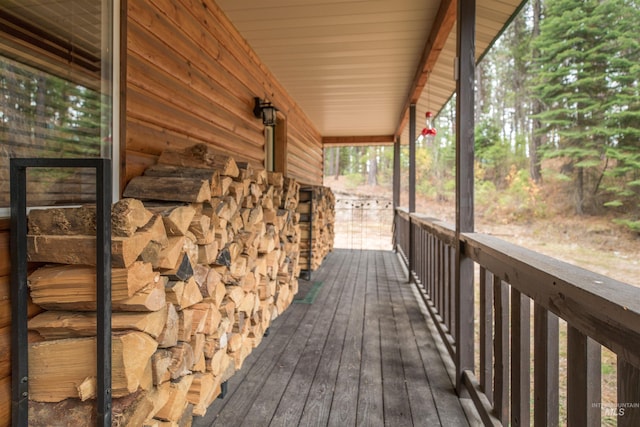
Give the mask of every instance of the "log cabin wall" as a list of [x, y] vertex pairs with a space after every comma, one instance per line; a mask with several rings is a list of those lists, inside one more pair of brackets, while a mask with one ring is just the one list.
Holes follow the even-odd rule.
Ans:
[[255, 53], [212, 0], [128, 0], [127, 15], [126, 138], [126, 165], [123, 174], [126, 180], [141, 174], [145, 167], [156, 162], [157, 157], [166, 146], [185, 147], [200, 142], [208, 143], [240, 160], [248, 161], [254, 165], [263, 165], [265, 156], [264, 141], [264, 124], [252, 114], [255, 96], [270, 100], [287, 118], [287, 175], [301, 182], [321, 185], [323, 158], [321, 136], [307, 117], [262, 63]]

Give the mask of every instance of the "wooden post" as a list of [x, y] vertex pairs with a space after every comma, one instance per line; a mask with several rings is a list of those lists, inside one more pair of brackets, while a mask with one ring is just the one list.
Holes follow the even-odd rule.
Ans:
[[568, 425], [573, 426], [595, 427], [600, 425], [601, 415], [601, 409], [599, 405], [601, 401], [601, 345], [570, 325], [567, 329], [567, 418]]
[[394, 150], [393, 177], [393, 204], [394, 212], [400, 205], [400, 169], [401, 165], [400, 158], [401, 152], [400, 141], [400, 137], [397, 137], [394, 143]]
[[512, 295], [511, 338], [511, 425], [515, 427], [520, 426], [530, 426], [530, 369], [530, 298], [513, 288], [511, 290]]
[[462, 393], [463, 389], [462, 373], [466, 370], [474, 371], [474, 270], [473, 261], [465, 255], [463, 246], [459, 238], [461, 233], [474, 232], [474, 206], [473, 202], [474, 164], [474, 85], [475, 63], [475, 17], [476, 5], [475, 0], [460, 0], [457, 9], [457, 56], [456, 107], [456, 232], [457, 236], [456, 279], [456, 379], [458, 394]]
[[617, 419], [618, 427], [630, 427], [640, 425], [640, 370], [626, 361], [620, 354], [617, 359], [617, 372], [618, 406], [615, 410], [617, 414]]
[[503, 425], [507, 425], [509, 418], [509, 290], [507, 285], [498, 277], [494, 275], [493, 280], [494, 306], [495, 312], [494, 339], [495, 371], [494, 382], [494, 406], [496, 415]]
[[414, 234], [411, 214], [415, 213], [415, 203], [416, 159], [416, 134], [415, 130], [416, 122], [416, 104], [410, 104], [409, 154], [409, 237], [408, 252], [407, 256], [409, 263], [408, 269], [409, 271], [409, 282], [412, 282], [412, 272], [415, 267], [414, 262]]
[[549, 312], [543, 307], [536, 303], [534, 309], [534, 427], [555, 427], [559, 425], [558, 401], [559, 397], [558, 389], [559, 383], [559, 336], [558, 319], [556, 315]]
[[493, 367], [492, 363], [493, 359], [493, 314], [492, 310], [493, 304], [493, 275], [482, 266], [480, 270], [480, 366], [479, 379], [482, 390], [488, 399], [489, 403], [493, 404], [492, 380], [493, 376]]
[[394, 226], [393, 246], [396, 251], [400, 241], [399, 237], [401, 232], [399, 218], [397, 214], [397, 209], [400, 205], [400, 169], [401, 165], [400, 158], [401, 153], [400, 146], [400, 137], [397, 137], [394, 143], [393, 172], [393, 198]]
[[411, 103], [410, 108], [409, 138], [409, 206], [408, 206], [410, 214], [415, 212], [415, 201], [416, 167], [416, 105]]

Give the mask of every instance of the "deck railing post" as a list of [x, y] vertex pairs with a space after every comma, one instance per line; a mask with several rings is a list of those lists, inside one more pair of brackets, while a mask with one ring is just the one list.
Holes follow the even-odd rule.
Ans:
[[601, 400], [601, 345], [570, 325], [567, 330], [567, 425], [578, 425], [588, 427], [600, 426], [601, 410], [599, 404]]
[[628, 427], [640, 425], [640, 369], [627, 362], [623, 357], [618, 356], [617, 361], [617, 392], [618, 406], [612, 409], [616, 412], [618, 427]]
[[400, 205], [400, 164], [401, 166], [400, 157], [400, 138], [398, 137], [394, 141], [393, 174], [393, 212], [394, 218], [393, 241], [393, 248], [396, 252], [399, 244], [399, 232], [400, 234], [399, 219], [397, 210]]
[[409, 282], [412, 282], [412, 272], [415, 268], [414, 259], [414, 237], [411, 214], [415, 213], [415, 208], [416, 158], [416, 105], [411, 103], [409, 114], [409, 196], [409, 221], [408, 252], [407, 256], [409, 263], [408, 269], [409, 273]]
[[456, 225], [457, 243], [455, 296], [456, 300], [456, 380], [458, 393], [462, 393], [464, 384], [462, 375], [465, 370], [474, 371], [474, 263], [465, 253], [463, 244], [460, 239], [460, 233], [473, 232], [474, 226], [473, 186], [474, 178], [474, 97], [475, 49], [475, 17], [476, 5], [475, 0], [459, 0], [457, 10], [456, 126]]

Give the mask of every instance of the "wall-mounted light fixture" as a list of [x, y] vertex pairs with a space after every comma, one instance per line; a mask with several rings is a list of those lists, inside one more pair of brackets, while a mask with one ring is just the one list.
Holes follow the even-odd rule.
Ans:
[[276, 126], [276, 117], [277, 109], [268, 101], [263, 100], [258, 97], [254, 98], [255, 103], [253, 111], [255, 118], [262, 118], [263, 124], [266, 126]]

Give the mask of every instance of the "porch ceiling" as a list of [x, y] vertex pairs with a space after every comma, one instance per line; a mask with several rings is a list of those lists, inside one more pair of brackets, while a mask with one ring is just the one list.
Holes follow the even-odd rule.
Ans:
[[[424, 128], [424, 114], [427, 110], [438, 112], [454, 91], [455, 25], [456, 0], [378, 0], [374, 1], [342, 0], [323, 1], [319, 0], [216, 0], [218, 4], [266, 65], [311, 119], [328, 143], [345, 143], [392, 140], [394, 135], [403, 135], [402, 142], [408, 142], [407, 110], [410, 103], [416, 102], [418, 115], [417, 130]], [[480, 57], [520, 6], [523, 0], [477, 0], [476, 57]]]

